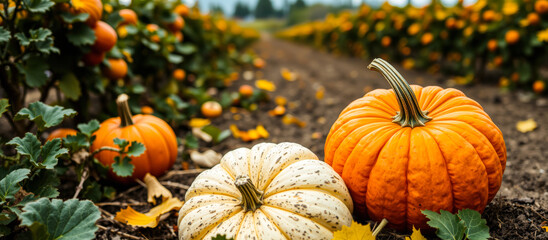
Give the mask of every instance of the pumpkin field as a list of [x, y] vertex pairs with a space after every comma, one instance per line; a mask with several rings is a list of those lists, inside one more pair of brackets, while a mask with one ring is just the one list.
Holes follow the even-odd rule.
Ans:
[[[296, 0], [268, 15], [263, 7], [272, 0], [257, 0], [254, 15], [242, 10], [248, 3], [238, 1], [234, 15], [219, 5], [206, 6], [185, 1], [137, 0], [1, 0], [0, 11], [0, 239], [333, 239], [340, 240], [363, 239], [548, 239], [548, 89], [548, 0], [459, 2], [449, 6], [436, 1], [421, 7], [410, 5], [398, 6], [382, 1], [365, 1], [379, 4], [335, 5]], [[320, 18], [300, 19], [315, 13], [328, 9]]]

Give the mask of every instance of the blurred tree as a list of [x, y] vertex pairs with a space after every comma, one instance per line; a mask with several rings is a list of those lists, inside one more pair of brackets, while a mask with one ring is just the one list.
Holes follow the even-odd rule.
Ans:
[[275, 11], [270, 0], [259, 0], [255, 9], [255, 13], [254, 14], [255, 18], [259, 19], [264, 18], [268, 18], [274, 16], [275, 12]]
[[304, 0], [297, 0], [296, 2], [292, 4], [290, 8], [290, 12], [297, 10], [303, 9], [306, 8], [306, 2], [305, 4]]
[[216, 14], [224, 14], [224, 12], [223, 8], [219, 5], [212, 5], [210, 8], [210, 12]]
[[242, 18], [242, 19], [247, 17], [250, 15], [251, 11], [248, 5], [244, 3], [240, 2], [237, 2], [235, 8], [235, 10], [233, 16], [236, 18]]

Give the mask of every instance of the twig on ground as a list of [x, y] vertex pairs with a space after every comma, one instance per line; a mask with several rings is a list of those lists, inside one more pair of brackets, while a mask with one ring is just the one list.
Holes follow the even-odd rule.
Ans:
[[77, 187], [76, 188], [75, 194], [74, 194], [73, 198], [77, 198], [79, 194], [83, 188], [83, 185], [86, 179], [88, 178], [89, 174], [89, 170], [86, 166], [83, 172], [79, 183]]
[[99, 226], [97, 227], [103, 230], [112, 232], [121, 236], [132, 239], [136, 239], [139, 240], [144, 238], [139, 237], [126, 233], [113, 229], [100, 225], [96, 225]]
[[207, 169], [189, 169], [187, 170], [175, 170], [167, 172], [164, 176], [160, 177], [159, 180], [165, 180], [177, 175], [195, 174], [205, 171]]
[[514, 204], [517, 206], [522, 207], [520, 208], [525, 208], [533, 212], [534, 213], [542, 219], [546, 221], [548, 221], [548, 218], [547, 218], [539, 213], [535, 210], [532, 207], [519, 204]]

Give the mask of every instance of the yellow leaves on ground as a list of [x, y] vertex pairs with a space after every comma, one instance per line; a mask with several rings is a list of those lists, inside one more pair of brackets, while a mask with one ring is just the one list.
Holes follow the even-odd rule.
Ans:
[[116, 213], [116, 215], [114, 219], [123, 223], [133, 226], [155, 228], [161, 219], [161, 216], [173, 210], [178, 210], [183, 206], [183, 202], [176, 198], [173, 198], [171, 192], [161, 185], [155, 177], [147, 173], [144, 180], [147, 186], [148, 193], [148, 197], [147, 201], [155, 204], [155, 197], [162, 197], [162, 203], [154, 207], [148, 213], [140, 213], [129, 206]]
[[246, 142], [252, 141], [255, 140], [262, 138], [266, 139], [270, 136], [269, 132], [264, 128], [264, 126], [259, 124], [255, 129], [251, 129], [246, 131], [240, 131], [236, 125], [233, 124], [229, 127], [231, 131], [233, 136], [242, 140]]
[[223, 155], [218, 153], [213, 150], [210, 149], [206, 151], [202, 153], [201, 153], [197, 151], [193, 151], [190, 153], [190, 157], [194, 163], [198, 165], [198, 166], [211, 168], [219, 163]]
[[259, 80], [258, 79], [255, 83], [255, 86], [260, 89], [267, 91], [272, 92], [276, 90], [276, 87], [274, 83], [270, 81], [263, 79]]
[[522, 121], [518, 121], [516, 125], [517, 130], [523, 133], [529, 132], [532, 131], [537, 128], [538, 125], [534, 119], [527, 119], [529, 120]]
[[542, 228], [546, 230], [547, 233], [548, 231], [548, 226], [543, 226]]
[[315, 96], [317, 100], [320, 100], [324, 98], [325, 94], [325, 87], [321, 86], [319, 86], [316, 91]]
[[296, 125], [302, 128], [305, 127], [306, 127], [307, 123], [294, 116], [290, 114], [286, 114], [282, 119], [282, 122], [287, 125], [295, 124]]
[[350, 227], [346, 226], [343, 226], [341, 230], [334, 232], [334, 236], [333, 240], [375, 240], [375, 237], [374, 237], [370, 227], [370, 224], [364, 225], [362, 225], [353, 221]]
[[147, 201], [150, 203], [156, 204], [156, 197], [161, 197], [163, 201], [165, 201], [170, 198], [172, 198], [172, 196], [171, 192], [162, 185], [160, 183], [156, 178], [148, 173], [145, 176], [144, 180], [148, 191], [147, 197]]
[[415, 229], [414, 225], [413, 227], [413, 231], [411, 236], [410, 237], [406, 237], [405, 240], [428, 240], [421, 234], [420, 229]]
[[281, 116], [285, 114], [286, 112], [286, 108], [283, 106], [280, 105], [276, 106], [273, 110], [269, 110], [269, 112], [268, 112], [270, 116]]
[[293, 72], [292, 72], [286, 68], [281, 68], [280, 73], [283, 79], [284, 79], [288, 81], [293, 81], [297, 80], [297, 74]]
[[192, 118], [189, 123], [189, 126], [192, 128], [200, 128], [211, 124], [211, 121], [209, 119], [197, 118]]

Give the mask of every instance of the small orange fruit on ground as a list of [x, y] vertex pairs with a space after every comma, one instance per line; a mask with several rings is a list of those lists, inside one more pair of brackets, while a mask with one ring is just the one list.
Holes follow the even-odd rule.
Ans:
[[153, 114], [154, 112], [154, 110], [149, 106], [142, 106], [141, 108], [141, 112], [144, 114]]
[[98, 21], [94, 27], [91, 29], [93, 29], [95, 33], [96, 39], [93, 45], [92, 44], [92, 49], [97, 52], [105, 52], [109, 51], [113, 48], [117, 41], [117, 35], [115, 30], [107, 23], [102, 21]]
[[174, 22], [168, 24], [168, 28], [173, 32], [179, 31], [183, 28], [185, 23], [182, 17], [178, 15], [177, 15]]
[[73, 129], [67, 128], [60, 128], [51, 132], [47, 139], [47, 141], [54, 140], [52, 139], [59, 138], [64, 138], [69, 135], [77, 135], [77, 131]]
[[132, 10], [130, 9], [123, 9], [119, 11], [119, 15], [125, 20], [121, 22], [120, 25], [125, 25], [129, 24], [132, 25], [136, 25], [138, 20], [137, 14]]
[[248, 97], [252, 96], [252, 95], [254, 91], [253, 87], [249, 85], [245, 84], [247, 85], [244, 85], [240, 86], [239, 91], [240, 95], [245, 96], [243, 97]]
[[538, 14], [533, 12], [527, 15], [527, 21], [528, 21], [530, 25], [538, 25], [540, 22], [540, 18]]
[[86, 66], [95, 66], [101, 63], [103, 60], [106, 54], [106, 52], [100, 52], [90, 51], [90, 52], [84, 55], [82, 59]]
[[108, 61], [110, 65], [110, 69], [108, 66], [104, 70], [104, 74], [107, 78], [112, 79], [114, 80], [123, 78], [127, 75], [128, 69], [127, 63], [122, 59], [109, 58]]
[[211, 118], [217, 117], [221, 115], [222, 111], [222, 107], [218, 102], [214, 101], [208, 101], [203, 104], [202, 103], [201, 110], [202, 114], [206, 117]]
[[492, 39], [488, 41], [487, 48], [490, 49], [488, 50], [492, 52], [496, 51], [496, 50], [498, 46], [498, 44], [496, 40], [494, 39]]
[[255, 58], [253, 61], [253, 65], [257, 68], [262, 68], [264, 67], [266, 63], [265, 62], [262, 58]]
[[177, 80], [178, 81], [183, 81], [185, 78], [186, 74], [184, 70], [182, 69], [175, 69], [173, 72], [173, 78]]
[[538, 80], [533, 83], [533, 91], [538, 94], [541, 94], [545, 89], [545, 83], [543, 81], [539, 80]]
[[177, 5], [174, 10], [174, 13], [178, 14], [180, 16], [187, 16], [189, 12], [189, 8], [185, 5], [183, 4], [179, 4], [181, 5]]
[[520, 35], [518, 31], [516, 30], [510, 30], [506, 32], [505, 39], [508, 44], [512, 45], [518, 42], [520, 38]]
[[536, 13], [537, 12], [539, 14], [543, 14], [548, 13], [548, 1], [546, 0], [536, 0], [534, 8]]

